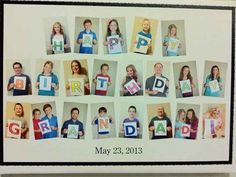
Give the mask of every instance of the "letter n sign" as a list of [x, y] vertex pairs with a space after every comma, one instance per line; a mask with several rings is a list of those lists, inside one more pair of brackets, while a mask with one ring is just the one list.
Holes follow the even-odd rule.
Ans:
[[124, 128], [125, 136], [131, 136], [129, 137], [136, 136], [137, 136], [137, 122], [125, 122], [124, 124]]
[[100, 117], [98, 119], [98, 132], [100, 133], [109, 132], [110, 130], [110, 125], [109, 118], [107, 117], [102, 117], [104, 118]]
[[155, 129], [154, 130], [155, 132], [155, 136], [166, 136], [167, 134], [167, 121], [165, 120], [157, 120], [159, 121], [154, 121], [154, 125]]

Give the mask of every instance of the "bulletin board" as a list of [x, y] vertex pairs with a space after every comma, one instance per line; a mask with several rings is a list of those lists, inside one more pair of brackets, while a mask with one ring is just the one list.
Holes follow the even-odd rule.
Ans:
[[235, 84], [235, 6], [154, 4], [137, 4], [90, 2], [58, 2], [2, 1], [1, 51], [2, 83], [1, 95], [2, 101], [0, 125], [0, 173], [27, 173], [26, 168], [35, 173], [43, 173], [67, 172], [71, 173], [98, 172], [137, 172], [141, 173], [166, 172], [235, 172], [235, 114], [234, 110]]

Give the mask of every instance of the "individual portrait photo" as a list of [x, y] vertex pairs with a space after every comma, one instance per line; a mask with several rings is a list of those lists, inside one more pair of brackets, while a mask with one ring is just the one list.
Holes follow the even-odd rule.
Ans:
[[159, 139], [172, 138], [173, 134], [172, 136], [173, 129], [172, 124], [171, 112], [170, 103], [161, 103], [159, 104], [148, 104], [147, 107], [147, 111], [149, 124], [148, 126], [149, 132], [149, 136], [151, 140]]
[[125, 17], [111, 17], [107, 18], [103, 18], [102, 21], [102, 28], [103, 44], [103, 48], [104, 54], [116, 54], [127, 53], [127, 47], [126, 30]]
[[176, 98], [190, 97], [199, 96], [199, 89], [197, 75], [198, 77], [197, 72], [196, 61], [186, 61], [188, 62], [173, 63], [174, 79], [176, 94]]
[[143, 107], [145, 106], [141, 103], [137, 103], [121, 102], [119, 106], [119, 137], [122, 138], [131, 138], [140, 139], [142, 138], [144, 114]]
[[85, 17], [75, 17], [75, 40], [74, 51], [75, 53], [86, 54], [98, 54], [98, 45], [99, 27], [99, 18]]
[[47, 103], [40, 103], [32, 104], [32, 120], [33, 124], [34, 136], [35, 140], [46, 139], [55, 138], [59, 137], [59, 130], [58, 119], [56, 111], [56, 103], [54, 102], [49, 102]]
[[60, 68], [60, 61], [52, 60], [38, 60], [36, 61], [35, 72], [35, 84], [34, 82], [35, 90], [35, 95], [44, 96], [58, 96], [59, 84], [59, 77], [58, 79]]
[[6, 63], [6, 69], [5, 80], [7, 83], [7, 90], [8, 96], [17, 96], [32, 95], [32, 88], [31, 71], [31, 67], [25, 67], [27, 66], [31, 66], [31, 62], [24, 60], [7, 60]]
[[78, 96], [89, 95], [90, 93], [90, 87], [88, 71], [88, 64], [86, 59], [82, 59], [78, 60], [79, 59], [75, 59], [73, 60], [67, 60], [63, 62], [64, 70], [64, 76], [65, 84], [66, 96]]
[[5, 136], [6, 138], [17, 139], [29, 139], [30, 123], [30, 109], [31, 105], [28, 103], [11, 102], [7, 102], [6, 104], [5, 119]]
[[112, 102], [109, 102], [105, 103], [99, 103], [91, 104], [91, 110], [92, 122], [91, 120], [92, 126], [92, 133], [93, 139], [98, 139], [115, 138], [116, 136], [116, 125], [114, 111], [115, 113], [114, 107], [114, 103]]
[[138, 96], [143, 95], [143, 62], [140, 60], [136, 60], [132, 61], [124, 61], [120, 63], [119, 68], [119, 76], [120, 96]]
[[174, 136], [175, 138], [184, 139], [189, 139], [193, 140], [197, 139], [198, 131], [199, 120], [200, 112], [200, 105], [192, 104], [181, 103], [177, 103], [176, 119], [174, 129]]
[[153, 55], [156, 41], [156, 37], [157, 31], [158, 20], [146, 18], [144, 17], [135, 17], [134, 21], [132, 37], [131, 41], [131, 45], [130, 51], [136, 53], [147, 55]]
[[145, 95], [150, 96], [163, 97], [167, 97], [169, 93], [169, 87], [170, 69], [170, 64], [169, 62], [147, 61], [146, 73], [145, 88]]
[[226, 80], [227, 76], [226, 75], [227, 67], [227, 63], [218, 62], [214, 61], [205, 61], [204, 77], [203, 80], [204, 81], [203, 86], [202, 94], [203, 96], [218, 97], [224, 97], [225, 90], [226, 84]]
[[184, 20], [172, 20], [170, 21], [163, 21], [161, 22], [162, 38], [162, 50], [163, 56], [173, 57], [174, 56], [185, 56], [186, 54], [185, 32], [185, 25]]
[[91, 90], [93, 95], [102, 96], [114, 96], [115, 94], [116, 79], [117, 73], [117, 63], [116, 61], [102, 60], [95, 59], [94, 61], [93, 68], [93, 74], [92, 78], [93, 78], [92, 86]]
[[202, 131], [203, 139], [217, 139], [224, 138], [225, 136], [225, 104], [204, 104], [203, 107], [203, 127]]
[[87, 112], [88, 106], [87, 104], [70, 102], [64, 102], [63, 116], [62, 121], [63, 122], [61, 130], [61, 137], [69, 139], [84, 139], [85, 134], [85, 130], [87, 117]]
[[47, 55], [54, 54], [70, 53], [71, 51], [70, 41], [69, 36], [69, 32], [67, 18], [65, 17], [57, 17], [55, 18], [45, 18], [44, 21], [44, 27], [46, 43], [45, 42], [46, 47], [46, 51]]

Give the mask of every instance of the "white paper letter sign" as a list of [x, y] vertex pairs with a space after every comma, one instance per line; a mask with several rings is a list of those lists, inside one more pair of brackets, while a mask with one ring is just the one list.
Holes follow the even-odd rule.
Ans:
[[69, 123], [68, 128], [67, 138], [76, 139], [78, 138], [79, 126], [80, 125], [74, 125], [70, 124]]
[[109, 54], [122, 53], [122, 49], [121, 44], [119, 40], [119, 35], [114, 35], [116, 36], [111, 36], [107, 37], [108, 44], [108, 48]]
[[132, 136], [130, 137], [134, 136], [137, 136], [137, 122], [125, 122], [124, 124], [124, 128], [125, 136]]
[[140, 88], [137, 83], [136, 83], [134, 79], [132, 79], [132, 80], [125, 84], [124, 86], [129, 92], [129, 93], [133, 95], [134, 94], [140, 90]]
[[51, 132], [51, 128], [48, 120], [43, 120], [45, 121], [40, 121], [38, 124], [40, 129], [43, 135], [44, 134]]
[[190, 81], [189, 79], [185, 80], [180, 81], [181, 92], [184, 94], [184, 93], [188, 93], [192, 91]]
[[53, 50], [55, 52], [64, 52], [64, 40], [62, 35], [58, 35], [54, 36], [52, 40]]
[[153, 90], [157, 90], [158, 91], [164, 93], [165, 86], [166, 80], [165, 78], [160, 77], [156, 77], [153, 85]]
[[40, 76], [40, 80], [39, 87], [40, 90], [50, 91], [51, 89], [51, 87], [52, 77], [44, 76]]
[[82, 45], [84, 47], [92, 47], [92, 43], [93, 37], [91, 34], [83, 34], [83, 38]]
[[135, 47], [134, 52], [136, 52], [146, 54], [148, 49], [148, 44], [150, 44], [151, 40], [151, 39], [144, 36], [138, 34], [137, 37], [137, 43]]
[[219, 84], [217, 80], [214, 80], [209, 82], [210, 89], [212, 93], [220, 91]]
[[190, 132], [191, 126], [187, 124], [185, 124], [181, 126], [181, 133], [182, 137], [190, 137]]
[[155, 129], [154, 130], [155, 132], [155, 136], [166, 136], [167, 134], [167, 121], [165, 120], [157, 120], [159, 121], [154, 121], [154, 125]]
[[70, 94], [74, 96], [77, 96], [84, 95], [84, 79], [82, 78], [72, 78], [70, 79], [69, 80], [70, 90]]
[[14, 89], [19, 90], [25, 90], [26, 86], [26, 77], [15, 76], [14, 79]]
[[7, 137], [12, 138], [20, 139], [21, 137], [21, 122], [19, 121], [13, 120], [9, 120], [8, 123], [7, 133]]
[[99, 90], [106, 91], [107, 89], [108, 78], [106, 77], [98, 76], [97, 79], [96, 90]]
[[104, 118], [100, 117], [98, 119], [98, 132], [100, 133], [105, 132], [109, 132], [110, 130], [110, 125], [109, 118], [107, 117], [102, 117]]
[[180, 43], [178, 39], [174, 38], [170, 38], [169, 40], [169, 44], [167, 48], [167, 51], [170, 52], [177, 53], [178, 52], [178, 48]]
[[205, 124], [204, 137], [207, 138], [212, 138], [212, 134], [213, 136], [216, 132], [215, 133], [215, 128], [217, 125], [217, 121], [216, 119], [212, 119], [208, 118], [206, 119], [205, 120]]

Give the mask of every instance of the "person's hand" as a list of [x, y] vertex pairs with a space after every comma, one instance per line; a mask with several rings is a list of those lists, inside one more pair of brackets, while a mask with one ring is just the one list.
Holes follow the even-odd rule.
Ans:
[[70, 85], [67, 83], [65, 87], [68, 91], [70, 89]]
[[170, 44], [168, 42], [164, 42], [163, 45], [164, 46], [168, 46]]
[[150, 48], [152, 47], [152, 46], [151, 42], [150, 44], [147, 45], [149, 49]]
[[121, 132], [123, 133], [124, 132], [124, 128], [121, 128]]
[[126, 89], [123, 90], [124, 93], [128, 93], [128, 90]]
[[151, 91], [151, 93], [152, 95], [156, 95], [159, 91], [158, 90], [155, 90]]
[[180, 86], [178, 84], [176, 87], [177, 90], [180, 90]]
[[52, 49], [53, 47], [52, 43], [50, 46], [49, 44], [49, 49]]
[[107, 85], [110, 86], [111, 84], [111, 82], [107, 82]]
[[119, 37], [118, 40], [120, 42], [124, 41], [123, 40], [123, 39]]
[[54, 126], [50, 126], [50, 127], [52, 130], [56, 130], [58, 129]]
[[36, 82], [35, 85], [36, 88], [38, 88], [39, 84], [39, 82]]
[[70, 45], [66, 44], [65, 43], [64, 48], [69, 48], [69, 46]]
[[51, 83], [51, 85], [55, 90], [57, 87], [58, 86], [54, 83]]
[[83, 39], [80, 39], [77, 41], [80, 45], [83, 41]]
[[93, 83], [96, 84], [97, 84], [97, 80], [95, 79], [93, 79]]
[[206, 83], [204, 85], [205, 89], [207, 87], [209, 87], [209, 85], [210, 84]]
[[97, 40], [94, 39], [93, 42], [94, 46], [95, 45], [97, 44]]
[[167, 131], [171, 131], [173, 129], [171, 127], [167, 127]]
[[64, 129], [63, 132], [63, 134], [67, 134], [68, 133], [68, 129]]
[[169, 86], [169, 81], [167, 79], [165, 83], [168, 88]]
[[104, 44], [106, 46], [108, 46], [109, 42], [107, 41], [105, 41]]
[[181, 48], [182, 46], [182, 44], [180, 42], [178, 48]]
[[148, 130], [152, 131], [156, 128], [153, 126], [152, 126], [148, 128], [150, 129]]
[[14, 87], [14, 83], [10, 83], [12, 84], [9, 84], [9, 89], [13, 89]]
[[138, 42], [139, 41], [134, 41], [134, 44], [137, 44]]
[[78, 132], [79, 136], [83, 136], [83, 132], [81, 131]]

